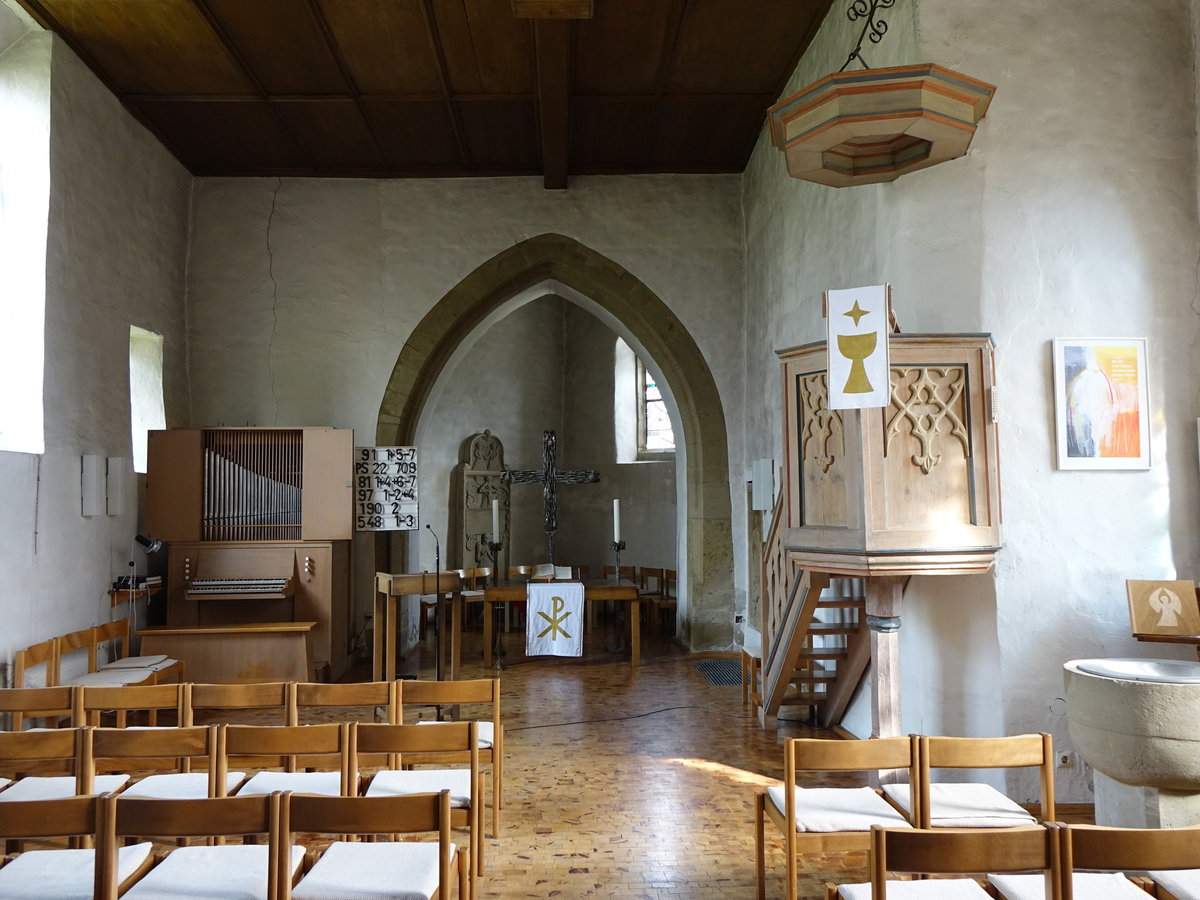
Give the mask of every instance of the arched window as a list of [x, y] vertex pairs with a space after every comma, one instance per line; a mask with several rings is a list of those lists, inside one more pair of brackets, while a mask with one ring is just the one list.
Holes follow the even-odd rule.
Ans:
[[660, 459], [674, 455], [675, 441], [668, 411], [654, 375], [626, 342], [617, 337], [614, 355], [614, 419], [617, 455], [617, 462], [622, 463]]
[[165, 429], [165, 415], [162, 383], [163, 361], [163, 337], [153, 332], [131, 325], [130, 330], [129, 355], [130, 398], [133, 467], [135, 472], [143, 473], [147, 472], [147, 454], [148, 430]]

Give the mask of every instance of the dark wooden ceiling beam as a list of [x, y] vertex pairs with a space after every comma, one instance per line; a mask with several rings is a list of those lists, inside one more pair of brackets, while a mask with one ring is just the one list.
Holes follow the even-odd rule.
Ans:
[[467, 168], [471, 168], [471, 156], [461, 116], [453, 97], [448, 66], [443, 45], [437, 26], [432, 0], [423, 0], [422, 10], [431, 49], [437, 62], [438, 77], [443, 91], [443, 96], [463, 166]]
[[688, 0], [673, 0], [668, 20], [668, 27], [664, 29], [664, 37], [662, 50], [660, 54], [660, 66], [656, 77], [655, 96], [649, 122], [646, 128], [641, 155], [642, 166], [649, 166], [662, 103], [662, 98], [674, 67], [683, 19]]
[[572, 24], [569, 20], [544, 18], [534, 20], [537, 91], [543, 169], [544, 187], [552, 191], [567, 188], [569, 173], [571, 53]]

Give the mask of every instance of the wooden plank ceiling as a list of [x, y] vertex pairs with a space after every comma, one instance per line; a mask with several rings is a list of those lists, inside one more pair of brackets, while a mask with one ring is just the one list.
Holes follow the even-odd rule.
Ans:
[[18, 0], [41, 24], [59, 34], [136, 116], [196, 175], [366, 177], [543, 176], [546, 188], [566, 188], [570, 176], [582, 174], [739, 172], [744, 169], [764, 120], [833, 0]]

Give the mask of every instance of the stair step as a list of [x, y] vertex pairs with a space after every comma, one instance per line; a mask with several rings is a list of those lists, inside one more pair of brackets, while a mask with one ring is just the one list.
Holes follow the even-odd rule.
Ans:
[[828, 600], [818, 600], [817, 608], [861, 608], [865, 606], [865, 598], [837, 598]]
[[803, 648], [800, 654], [801, 658], [813, 660], [838, 660], [847, 658], [847, 652], [845, 648]]
[[832, 673], [830, 674], [814, 675], [801, 672], [795, 672], [789, 681], [794, 684], [801, 682], [812, 684], [830, 684], [837, 681], [837, 675]]
[[825, 694], [815, 694], [807, 692], [788, 692], [783, 699], [781, 705], [786, 706], [795, 706], [802, 705], [823, 706], [827, 699]]

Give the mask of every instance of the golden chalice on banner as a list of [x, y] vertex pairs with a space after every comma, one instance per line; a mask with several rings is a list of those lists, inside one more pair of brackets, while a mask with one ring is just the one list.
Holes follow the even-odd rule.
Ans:
[[851, 367], [843, 392], [848, 393], [868, 393], [873, 390], [864, 365], [864, 360], [873, 354], [877, 345], [877, 332], [850, 335], [842, 334], [837, 335], [838, 348], [841, 354], [852, 362]]

